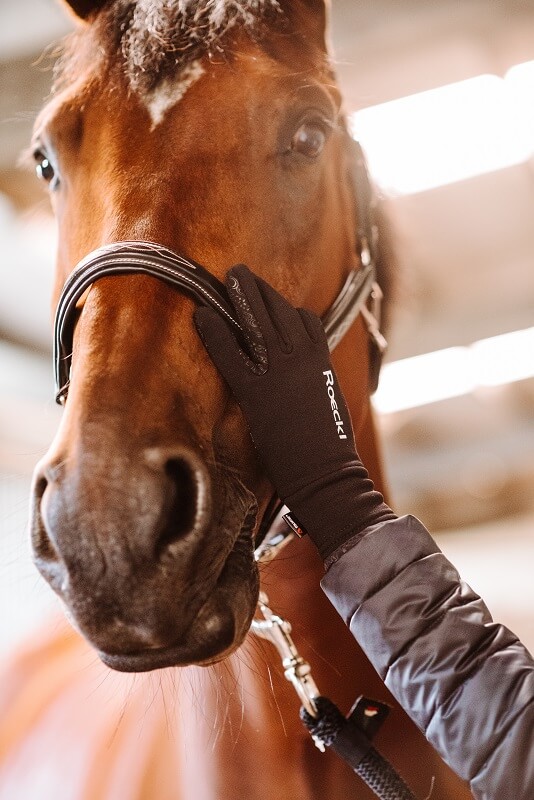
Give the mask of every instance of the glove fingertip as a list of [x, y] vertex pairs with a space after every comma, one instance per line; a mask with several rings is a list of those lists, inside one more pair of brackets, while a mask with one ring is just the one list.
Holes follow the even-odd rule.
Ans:
[[251, 282], [255, 283], [256, 279], [254, 275], [246, 265], [241, 263], [232, 266], [228, 271], [226, 275], [225, 284], [228, 292], [233, 303], [236, 296], [238, 296], [243, 292], [242, 285], [243, 283], [247, 288]]
[[239, 277], [243, 275], [252, 275], [251, 270], [245, 264], [241, 263], [237, 263], [230, 268], [227, 273], [227, 277], [230, 276]]

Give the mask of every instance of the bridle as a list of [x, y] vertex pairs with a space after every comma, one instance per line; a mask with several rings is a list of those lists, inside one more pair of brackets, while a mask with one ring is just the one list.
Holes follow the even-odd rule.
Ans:
[[[56, 312], [54, 338], [54, 362], [57, 403], [65, 403], [69, 385], [74, 329], [78, 314], [78, 303], [87, 290], [98, 280], [106, 277], [128, 274], [140, 274], [154, 277], [190, 296], [201, 305], [212, 306], [238, 333], [242, 330], [229, 301], [224, 284], [201, 265], [189, 258], [178, 254], [157, 243], [145, 241], [120, 241], [94, 250], [77, 265], [63, 287]], [[337, 346], [359, 314], [363, 316], [370, 336], [371, 354], [371, 391], [375, 389], [382, 356], [386, 343], [379, 329], [379, 313], [382, 294], [376, 279], [376, 263], [363, 251], [361, 255], [362, 269], [351, 271], [337, 297], [322, 319], [331, 352]], [[371, 310], [366, 306], [369, 301], [373, 304]]]
[[[69, 385], [74, 331], [78, 315], [78, 304], [85, 293], [96, 281], [106, 277], [128, 274], [141, 274], [156, 278], [191, 297], [199, 304], [210, 306], [223, 316], [238, 335], [241, 329], [222, 282], [200, 264], [157, 243], [146, 241], [120, 241], [96, 249], [79, 262], [65, 283], [60, 296], [56, 312], [54, 330], [54, 365], [57, 403], [65, 403]], [[360, 268], [351, 270], [340, 292], [322, 318], [330, 350], [334, 349], [361, 313], [369, 334], [370, 356], [370, 393], [376, 389], [382, 356], [387, 344], [380, 331], [380, 312], [382, 293], [377, 281], [378, 229], [376, 221], [376, 202], [360, 145], [351, 140], [351, 145], [354, 149], [354, 169], [353, 182], [358, 219], [357, 246]]]

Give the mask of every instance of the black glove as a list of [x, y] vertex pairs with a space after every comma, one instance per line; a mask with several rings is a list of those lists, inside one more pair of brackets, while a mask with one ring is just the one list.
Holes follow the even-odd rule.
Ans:
[[308, 310], [294, 308], [266, 282], [254, 276], [246, 266], [236, 266], [227, 273], [226, 286], [243, 331], [244, 340], [240, 345], [224, 320], [212, 308], [202, 307], [194, 311], [197, 329], [210, 356], [228, 383], [247, 420], [254, 443], [280, 499], [287, 505], [300, 525], [310, 536], [325, 559], [344, 542], [369, 526], [395, 517], [374, 487], [357, 455], [349, 412], [332, 366], [326, 337], [319, 318]]

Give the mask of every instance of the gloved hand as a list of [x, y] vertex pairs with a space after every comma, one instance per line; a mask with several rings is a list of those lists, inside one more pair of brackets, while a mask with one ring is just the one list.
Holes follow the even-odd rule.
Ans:
[[227, 273], [226, 286], [243, 330], [244, 341], [241, 347], [226, 323], [212, 308], [203, 307], [196, 309], [194, 318], [200, 336], [211, 358], [229, 385], [248, 423], [253, 441], [260, 455], [267, 473], [279, 496], [312, 539], [325, 559], [345, 541], [377, 522], [395, 517], [373, 485], [357, 454], [349, 413], [331, 363], [326, 336], [319, 318], [307, 310], [294, 308], [278, 293], [263, 280], [254, 276], [246, 266], [236, 266]]

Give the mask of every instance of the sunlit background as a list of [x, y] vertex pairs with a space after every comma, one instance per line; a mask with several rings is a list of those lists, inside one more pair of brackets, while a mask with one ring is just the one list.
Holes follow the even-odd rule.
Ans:
[[[423, 3], [412, 0], [333, 0], [333, 44], [352, 129], [365, 147], [375, 180], [391, 198], [391, 211], [397, 234], [399, 273], [388, 360], [375, 401], [384, 440], [384, 455], [396, 510], [418, 514], [495, 613], [534, 647], [534, 584], [531, 573], [534, 556], [534, 97], [534, 0], [435, 0]], [[43, 48], [68, 30], [66, 19], [55, 0], [18, 0], [0, 3], [0, 654], [4, 655], [48, 616], [56, 603], [31, 566], [26, 531], [27, 501], [31, 471], [52, 437], [61, 412], [53, 405], [48, 302], [54, 258], [55, 232], [47, 200], [30, 171], [16, 165], [20, 153], [28, 143], [32, 120], [46, 96], [51, 78]]]

